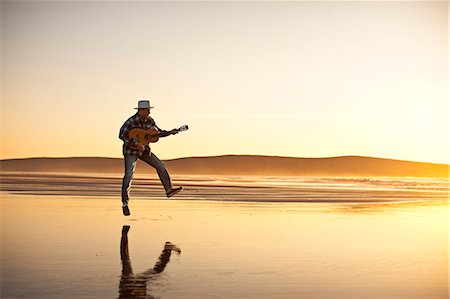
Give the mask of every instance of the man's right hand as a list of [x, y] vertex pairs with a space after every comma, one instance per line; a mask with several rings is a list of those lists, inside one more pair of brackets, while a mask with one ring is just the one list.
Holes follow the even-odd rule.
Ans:
[[131, 148], [139, 151], [142, 152], [145, 150], [145, 146], [141, 144], [137, 144], [137, 145], [130, 146]]

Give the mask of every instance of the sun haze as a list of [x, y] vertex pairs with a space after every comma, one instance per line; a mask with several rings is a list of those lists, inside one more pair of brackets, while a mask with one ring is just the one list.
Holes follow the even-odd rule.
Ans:
[[7, 2], [1, 4], [2, 23], [3, 93], [1, 158], [90, 156], [121, 157], [121, 145], [117, 132], [127, 117], [131, 116], [139, 98], [150, 98], [153, 107], [152, 115], [160, 127], [168, 130], [188, 123], [190, 130], [160, 141], [152, 146], [161, 159], [231, 154], [270, 155], [300, 157], [321, 157], [357, 155], [448, 164], [447, 19], [447, 2], [243, 2]]

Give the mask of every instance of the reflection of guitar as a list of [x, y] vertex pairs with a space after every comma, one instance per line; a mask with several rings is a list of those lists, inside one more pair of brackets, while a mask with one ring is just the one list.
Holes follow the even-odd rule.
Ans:
[[170, 130], [172, 131], [166, 131], [158, 132], [155, 128], [151, 128], [147, 130], [146, 130], [139, 128], [135, 128], [130, 130], [128, 134], [129, 138], [135, 139], [139, 141], [139, 144], [144, 145], [148, 145], [149, 141], [153, 143], [158, 141], [160, 137], [165, 137], [179, 132], [188, 130], [188, 125], [184, 125], [180, 127], [181, 128]]

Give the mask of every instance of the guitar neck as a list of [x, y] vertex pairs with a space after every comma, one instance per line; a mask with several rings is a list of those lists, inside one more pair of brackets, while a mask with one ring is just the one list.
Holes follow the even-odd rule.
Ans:
[[188, 127], [189, 126], [185, 125], [177, 129], [174, 129], [170, 131], [160, 132], [162, 133], [157, 133], [157, 136], [160, 137], [164, 137], [175, 134], [176, 133], [188, 130]]
[[173, 134], [172, 131], [165, 131], [163, 132], [158, 132], [158, 133], [153, 135], [153, 136], [158, 137], [166, 137]]

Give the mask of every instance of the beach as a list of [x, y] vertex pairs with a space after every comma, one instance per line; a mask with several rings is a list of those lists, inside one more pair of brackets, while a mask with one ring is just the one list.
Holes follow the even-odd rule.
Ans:
[[[120, 202], [120, 176], [2, 173], [1, 298], [147, 298], [279, 298], [448, 298], [448, 184], [447, 180], [376, 178], [279, 178], [174, 176], [174, 182], [186, 186], [180, 196], [166, 200], [156, 177], [137, 177], [133, 186], [130, 217], [123, 217]], [[164, 250], [167, 241], [181, 250]]]
[[[2, 82], [0, 174], [0, 299], [400, 299], [449, 299], [449, 225], [450, 163], [448, 77], [449, 1], [32, 1], [8, 0], [0, 2]], [[132, 173], [129, 209], [122, 205]]]

